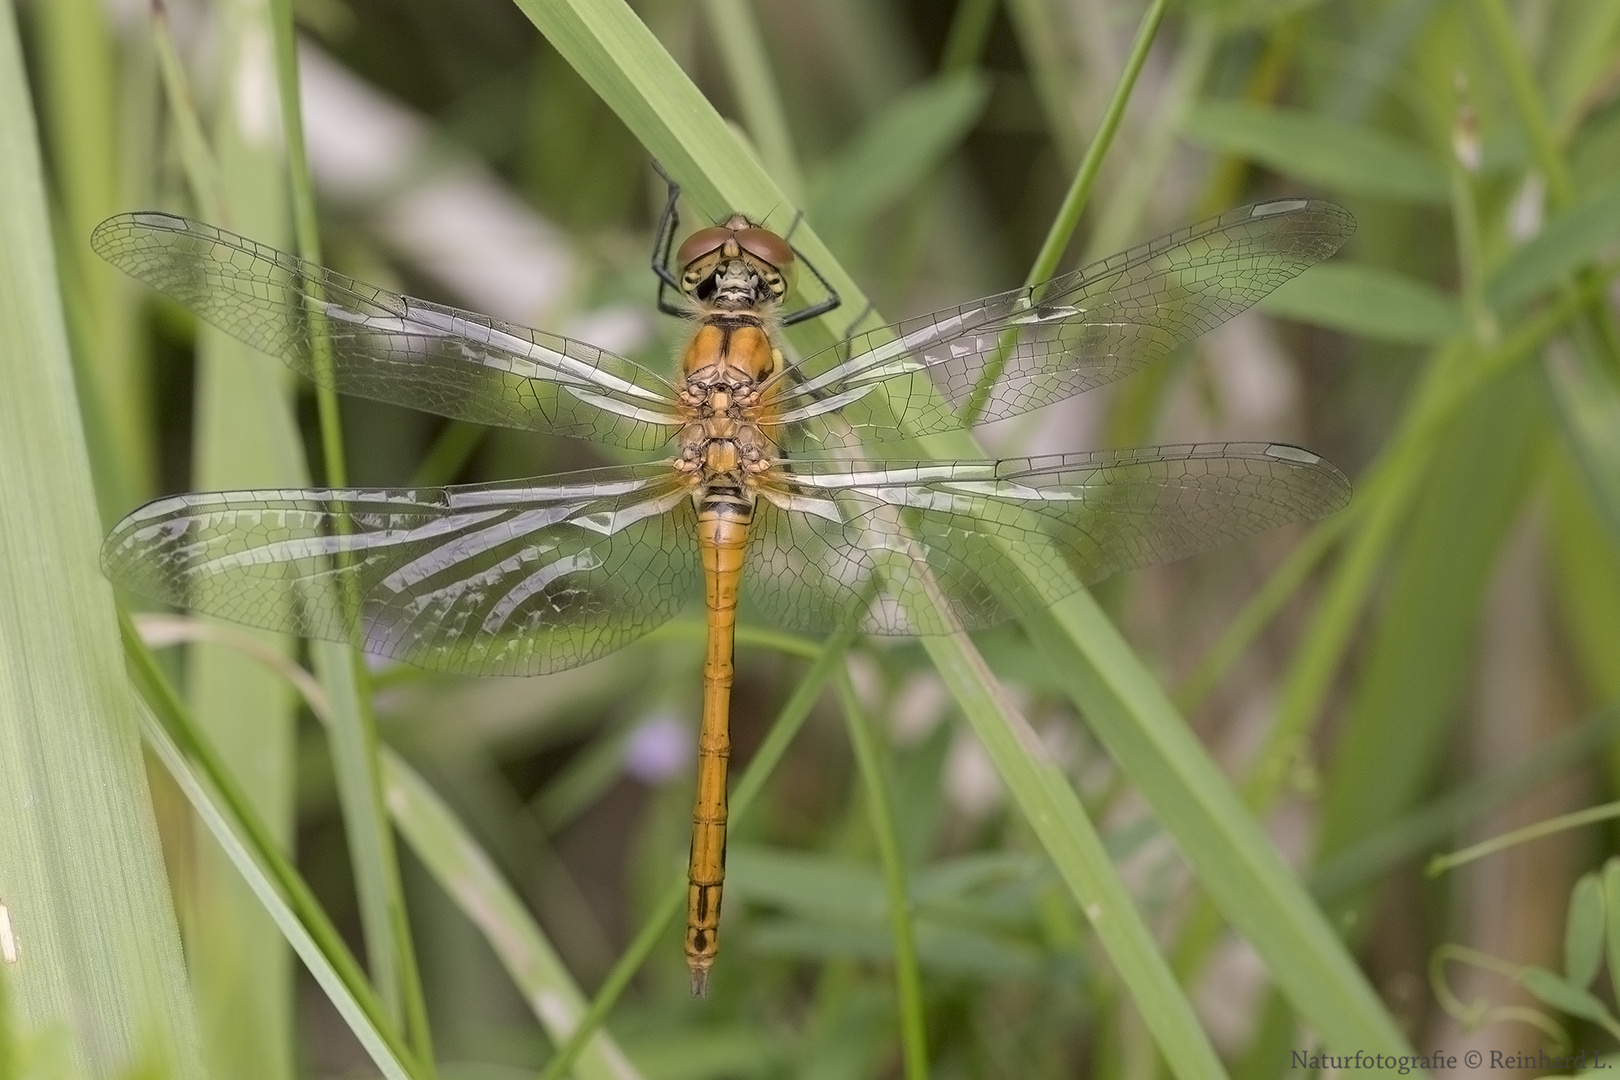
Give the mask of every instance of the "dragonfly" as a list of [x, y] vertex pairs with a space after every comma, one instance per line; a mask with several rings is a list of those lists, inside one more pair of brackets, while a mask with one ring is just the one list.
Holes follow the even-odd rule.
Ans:
[[[840, 296], [786, 238], [738, 212], [675, 245], [679, 189], [671, 180], [651, 256], [659, 309], [691, 323], [672, 377], [581, 341], [378, 288], [202, 222], [156, 211], [121, 214], [97, 226], [91, 244], [100, 255], [226, 333], [334, 390], [476, 423], [572, 436], [661, 455], [651, 461], [527, 479], [440, 487], [253, 490], [178, 494], [145, 504], [117, 523], [103, 546], [103, 567], [116, 584], [175, 606], [301, 637], [336, 640], [428, 669], [479, 675], [538, 675], [576, 667], [627, 645], [698, 601], [707, 615], [685, 950], [694, 995], [704, 995], [719, 946], [735, 625], [742, 616], [809, 633], [944, 634], [994, 626], [1041, 609], [1113, 573], [1188, 556], [1280, 524], [1320, 518], [1347, 504], [1351, 486], [1334, 465], [1304, 448], [1263, 442], [1167, 446], [988, 460], [893, 460], [862, 449], [1016, 416], [1121, 378], [1164, 357], [1335, 252], [1354, 230], [1353, 216], [1331, 203], [1297, 198], [1247, 205], [1044, 282], [855, 334], [801, 358], [790, 358], [780, 330], [838, 307]], [[822, 282], [826, 299], [787, 311], [800, 264]]]

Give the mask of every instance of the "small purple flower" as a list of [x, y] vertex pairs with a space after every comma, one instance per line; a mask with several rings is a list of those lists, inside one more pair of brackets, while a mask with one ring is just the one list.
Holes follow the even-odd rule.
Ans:
[[673, 714], [659, 712], [644, 719], [631, 732], [625, 747], [625, 768], [631, 776], [650, 785], [661, 784], [687, 767], [693, 757], [693, 736], [687, 725]]

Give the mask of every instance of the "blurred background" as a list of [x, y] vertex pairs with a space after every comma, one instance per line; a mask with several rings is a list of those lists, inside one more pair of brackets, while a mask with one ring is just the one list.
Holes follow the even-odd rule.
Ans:
[[[1608, 825], [1561, 832], [1431, 879], [1428, 856], [1610, 798], [1620, 677], [1620, 358], [1611, 284], [1620, 229], [1620, 6], [1609, 0], [1206, 0], [1169, 6], [1064, 266], [1069, 269], [1244, 202], [1287, 196], [1327, 197], [1354, 211], [1359, 230], [1337, 258], [1147, 372], [979, 435], [997, 455], [1230, 439], [1291, 441], [1327, 456], [1357, 483], [1357, 502], [1337, 518], [1104, 583], [1097, 594], [1341, 931], [1400, 1028], [1418, 1050], [1615, 1048], [1609, 1014], [1550, 1004], [1489, 959], [1550, 969], [1614, 1009], [1610, 979], [1565, 930], [1602, 909]], [[1147, 4], [1137, 0], [638, 0], [634, 11], [739, 132], [885, 318], [897, 319], [1021, 283], [1115, 88]], [[638, 141], [510, 0], [295, 0], [306, 138], [326, 263], [361, 280], [581, 338], [665, 371], [684, 326], [655, 312], [647, 255], [664, 190]], [[85, 240], [102, 217], [143, 206], [188, 213], [286, 249], [294, 246], [267, 15], [258, 0], [25, 0], [18, 11], [47, 164], [61, 282], [104, 523], [161, 493], [284, 483], [289, 449], [321, 461], [311, 390], [95, 261]], [[453, 678], [394, 668], [375, 671], [379, 729], [491, 855], [587, 994], [601, 982], [686, 859], [703, 641], [695, 611], [588, 667], [536, 679]], [[850, 653], [857, 693], [883, 740], [903, 859], [925, 897], [915, 910], [932, 1076], [1155, 1076], [1167, 1070], [1085, 923], [921, 648], [906, 641], [861, 641]], [[888, 913], [862, 789], [836, 700], [825, 697], [732, 839], [723, 953], [708, 1001], [690, 1000], [677, 929], [669, 929], [607, 1026], [638, 1074], [653, 1078], [901, 1076]], [[1079, 791], [1233, 1076], [1280, 1077], [1310, 1039], [1247, 944], [1221, 924], [1177, 850], [1016, 627], [977, 636], [981, 651]], [[212, 1074], [246, 1078], [368, 1076], [373, 1066], [156, 769], [152, 773], [165, 849]], [[215, 732], [353, 947], [366, 951], [329, 743], [277, 674], [215, 642], [165, 654], [193, 709]], [[533, 1076], [554, 1045], [460, 902], [402, 845], [401, 868], [434, 1043], [446, 1078]], [[456, 424], [354, 398], [341, 406], [350, 480], [372, 485], [516, 478], [623, 461], [597, 445]], [[806, 669], [804, 646], [744, 628], [733, 711], [734, 763], [745, 765]]]

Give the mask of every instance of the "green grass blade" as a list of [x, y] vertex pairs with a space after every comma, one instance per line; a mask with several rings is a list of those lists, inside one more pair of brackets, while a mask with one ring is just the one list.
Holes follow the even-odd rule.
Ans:
[[[388, 1047], [392, 1057], [404, 1063], [409, 1056], [388, 1021], [381, 1002], [354, 957], [310, 889], [276, 841], [244, 790], [193, 716], [180, 701], [130, 618], [120, 615], [120, 626], [131, 675], [155, 717], [164, 725], [163, 733], [183, 750], [207, 778], [212, 790], [209, 801], [222, 807], [232, 829], [250, 846], [252, 859], [274, 880], [275, 886], [307, 936], [322, 953], [321, 964], [341, 980], [345, 996], [363, 1011], [366, 1023]], [[289, 662], [261, 639], [235, 630], [215, 630], [216, 635], [230, 634], [246, 644], [240, 651], [264, 662], [273, 670]], [[228, 843], [225, 852], [233, 854]]]
[[[1439, 764], [1468, 683], [1477, 637], [1477, 618], [1502, 544], [1521, 510], [1538, 458], [1535, 450], [1546, 434], [1546, 417], [1529, 372], [1520, 369], [1500, 379], [1456, 418], [1440, 445], [1423, 481], [1425, 496], [1415, 504], [1398, 550], [1392, 553], [1391, 580], [1378, 613], [1327, 778], [1317, 839], [1320, 855], [1330, 859], [1406, 811], [1421, 794]], [[1469, 522], [1466, 531], [1455, 527], [1462, 518]]]
[[222, 187], [223, 182], [174, 41], [166, 9], [155, 5], [150, 15], [155, 54], [167, 107], [174, 123], [182, 166], [198, 212], [209, 221], [224, 220], [226, 200]]
[[100, 529], [68, 352], [30, 95], [11, 4], [0, 4], [0, 236], [0, 422], [0, 459], [6, 470], [6, 497], [0, 501], [0, 822], [0, 891], [19, 955], [5, 970], [11, 1029], [21, 1038], [52, 1030], [80, 1075], [96, 1078], [147, 1069], [172, 1077], [202, 1077], [196, 1027], [139, 747], [134, 706], [118, 646], [111, 590], [98, 571]]
[[1372, 266], [1339, 261], [1320, 266], [1280, 287], [1257, 306], [1268, 313], [1355, 334], [1365, 338], [1408, 344], [1437, 344], [1461, 333], [1465, 324], [1459, 303], [1425, 282]]
[[[732, 826], [744, 815], [780, 761], [843, 658], [853, 636], [843, 632], [832, 636], [823, 645], [817, 658], [782, 709], [729, 798]], [[604, 982], [570, 1038], [556, 1052], [541, 1074], [541, 1080], [559, 1080], [565, 1076], [683, 905], [688, 891], [684, 869], [679, 879], [672, 881], [630, 946], [626, 949]]]
[[1512, 254], [1492, 277], [1486, 288], [1486, 298], [1493, 308], [1506, 312], [1550, 288], [1591, 261], [1620, 235], [1620, 180], [1551, 218], [1539, 233]]
[[257, 859], [251, 847], [237, 835], [229, 813], [219, 806], [216, 799], [164, 728], [148, 715], [142, 728], [147, 743], [169, 771], [210, 835], [214, 838], [285, 940], [290, 943], [378, 1069], [390, 1080], [412, 1080], [407, 1066], [392, 1052], [387, 1037], [371, 1021], [363, 1007], [330, 962], [327, 952], [317, 943], [293, 911]]
[[706, 0], [705, 8], [728, 73], [732, 93], [742, 111], [746, 127], [765, 167], [792, 198], [802, 198], [805, 189], [801, 170], [768, 51], [749, 0]]
[[[189, 921], [188, 958], [197, 993], [209, 1072], [252, 1080], [288, 1080], [293, 1075], [294, 979], [291, 953], [235, 855], [218, 841], [206, 816], [198, 815], [195, 917]], [[200, 491], [276, 487], [305, 478], [295, 456], [301, 439], [292, 418], [291, 383], [281, 366], [218, 331], [204, 326], [198, 333], [191, 484]], [[200, 728], [244, 787], [246, 797], [280, 848], [292, 848], [296, 797], [294, 769], [295, 713], [284, 683], [234, 651], [207, 647], [192, 649], [186, 669], [186, 701]], [[288, 234], [279, 149], [257, 132], [241, 130], [242, 107], [219, 108], [210, 146], [167, 34], [167, 20], [158, 15], [153, 20], [168, 107], [173, 116], [194, 201], [204, 214], [273, 243], [284, 242]], [[225, 10], [220, 45], [225, 69], [238, 73], [263, 59], [252, 53], [268, 31], [261, 16], [236, 5]], [[264, 647], [288, 654], [292, 643], [268, 633], [253, 632]]]
[[881, 858], [890, 912], [906, 1080], [926, 1080], [928, 1073], [924, 1006], [905, 870], [902, 862], [885, 772], [873, 727], [857, 697], [846, 668], [840, 670], [836, 685], [860, 772], [874, 838]]
[[1423, 150], [1375, 129], [1352, 126], [1321, 115], [1233, 101], [1208, 101], [1193, 108], [1183, 122], [1186, 136], [1211, 149], [1256, 161], [1289, 176], [1342, 193], [1418, 203], [1442, 203], [1448, 199], [1450, 185], [1444, 168]]
[[[316, 668], [331, 698], [335, 713], [333, 748], [371, 965], [385, 1002], [407, 1032], [425, 1077], [435, 1073], [432, 1040], [392, 833], [383, 802], [382, 768], [368, 672], [359, 651], [348, 646], [325, 642], [311, 645]], [[285, 135], [293, 221], [299, 254], [309, 262], [321, 262], [313, 186], [304, 139], [293, 14], [290, 0], [270, 0], [268, 17], [275, 46], [276, 83]], [[339, 488], [348, 482], [337, 394], [330, 384], [316, 385], [325, 482]]]
[[1427, 872], [1430, 877], [1435, 877], [1477, 860], [1525, 843], [1529, 843], [1562, 832], [1620, 818], [1620, 802], [1609, 802], [1571, 813], [1544, 819], [1531, 824], [1490, 838], [1460, 850], [1437, 856], [1428, 863]]
[[1569, 732], [1545, 744], [1512, 765], [1453, 790], [1332, 856], [1310, 874], [1311, 891], [1326, 903], [1373, 881], [1377, 876], [1403, 860], [1433, 849], [1468, 825], [1509, 800], [1584, 764], [1620, 736], [1620, 709], [1609, 709]]
[[[404, 759], [385, 748], [383, 758], [390, 815], [425, 866], [485, 936], [535, 1014], [556, 1042], [573, 1033], [585, 1006], [585, 998], [519, 898], [464, 825]], [[199, 787], [206, 808], [199, 812], [219, 819], [234, 844], [231, 857], [261, 900], [267, 885], [273, 895], [265, 905], [326, 990], [349, 1021], [369, 1050], [375, 1043], [390, 1061], [389, 1034], [372, 1025], [363, 1002], [350, 992], [339, 970], [271, 882], [252, 846], [236, 840], [236, 833], [222, 823], [232, 816], [215, 808], [215, 799]], [[160, 635], [170, 643], [202, 640], [225, 645], [244, 660], [294, 686], [319, 721], [330, 728], [336, 721], [328, 694], [310, 674], [251, 630], [159, 616], [141, 621], [143, 635]], [[586, 1044], [578, 1067], [586, 1080], [624, 1080], [638, 1075], [611, 1038], [601, 1034]], [[344, 968], [359, 972], [350, 958]]]
[[[413, 769], [395, 754], [384, 753], [389, 808], [402, 833], [434, 877], [480, 929], [555, 1044], [561, 1045], [578, 1029], [587, 1007], [586, 999], [518, 897], [489, 858], [440, 799]], [[581, 1080], [631, 1080], [639, 1074], [608, 1034], [597, 1030], [583, 1045], [574, 1067]]]
[[979, 74], [969, 72], [931, 79], [916, 86], [871, 118], [819, 175], [810, 212], [818, 227], [828, 232], [860, 226], [904, 197], [936, 171], [976, 124], [989, 98], [989, 81]]
[[1046, 279], [1054, 274], [1090, 197], [1091, 191], [1123, 118], [1124, 113], [1166, 10], [1168, 0], [1156, 0], [1143, 17], [1123, 71], [1106, 106], [1097, 131], [1090, 142], [1036, 257], [1025, 279], [1025, 285], [1032, 285]]
[[134, 327], [135, 309], [131, 284], [89, 250], [87, 238], [96, 224], [119, 209], [119, 115], [112, 32], [105, 9], [93, 0], [64, 0], [38, 8], [39, 84], [43, 98], [44, 138], [49, 149], [60, 213], [58, 268], [64, 288], [78, 299], [70, 309], [72, 340], [86, 388], [81, 405], [98, 445], [95, 480], [105, 520], [113, 520], [131, 502], [152, 493], [154, 440], [149, 414], [150, 392]]
[[1178, 1077], [1225, 1077], [1224, 1069], [1132, 900], [1073, 789], [965, 636], [929, 637], [922, 642], [996, 766], [997, 771], [1089, 921], [1154, 1036], [1169, 1068]]
[[1570, 640], [1572, 659], [1591, 698], [1602, 701], [1620, 701], [1620, 671], [1611, 659], [1620, 653], [1620, 558], [1601, 508], [1595, 504], [1591, 485], [1578, 475], [1567, 455], [1558, 455], [1551, 469], [1550, 560], [1562, 625]]
[[1139, 786], [1226, 920], [1252, 943], [1289, 1001], [1330, 1046], [1372, 1048], [1385, 1053], [1407, 1053], [1405, 1041], [1331, 926], [1177, 712], [1157, 682], [1088, 593], [1081, 593], [1055, 608], [1036, 640], [1054, 671], [1058, 671], [1108, 751]]
[[1550, 198], [1555, 207], [1569, 203], [1574, 195], [1573, 185], [1528, 62], [1521, 47], [1520, 34], [1500, 0], [1474, 0], [1473, 6], [1485, 28], [1494, 52], [1494, 60], [1505, 77], [1521, 122], [1546, 181]]
[[993, 26], [997, 5], [996, 0], [957, 0], [938, 67], [942, 73], [951, 73], [970, 70], [978, 65]]
[[1574, 346], [1556, 355], [1545, 370], [1557, 424], [1570, 461], [1587, 488], [1587, 499], [1605, 526], [1611, 544], [1620, 542], [1620, 389], [1600, 370], [1589, 341], [1578, 335]]

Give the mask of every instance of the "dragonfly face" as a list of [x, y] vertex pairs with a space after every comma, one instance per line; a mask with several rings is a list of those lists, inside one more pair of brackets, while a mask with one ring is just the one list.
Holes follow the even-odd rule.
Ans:
[[[1017, 415], [1128, 375], [1235, 314], [1337, 249], [1354, 229], [1349, 213], [1328, 203], [1295, 199], [1243, 207], [1052, 280], [875, 329], [789, 363], [774, 337], [777, 326], [827, 311], [837, 299], [781, 315], [799, 262], [787, 241], [738, 214], [687, 239], [668, 268], [675, 226], [673, 190], [654, 250], [660, 305], [695, 324], [673, 382], [631, 360], [574, 340], [375, 288], [209, 225], [153, 211], [117, 216], [94, 230], [94, 249], [229, 334], [335, 389], [461, 419], [592, 439], [663, 455], [651, 463], [507, 482], [428, 489], [313, 489], [183, 494], [148, 503], [117, 524], [102, 549], [107, 574], [127, 588], [184, 607], [291, 634], [339, 640], [431, 669], [477, 674], [542, 674], [582, 664], [627, 644], [700, 598], [708, 619], [686, 950], [698, 993], [716, 954], [725, 836], [725, 770], [734, 624], [739, 610], [792, 629], [928, 635], [989, 626], [1032, 612], [1116, 571], [1176, 559], [1279, 524], [1331, 514], [1350, 497], [1344, 475], [1309, 450], [1263, 443], [1155, 447], [988, 461], [899, 461], [861, 458], [860, 447]], [[684, 308], [665, 303], [666, 286], [682, 294]]]
[[742, 309], [780, 303], [791, 289], [796, 257], [790, 245], [782, 238], [741, 215], [732, 215], [721, 225], [697, 231], [682, 244], [675, 257], [681, 269], [681, 291], [693, 301], [723, 309]]

